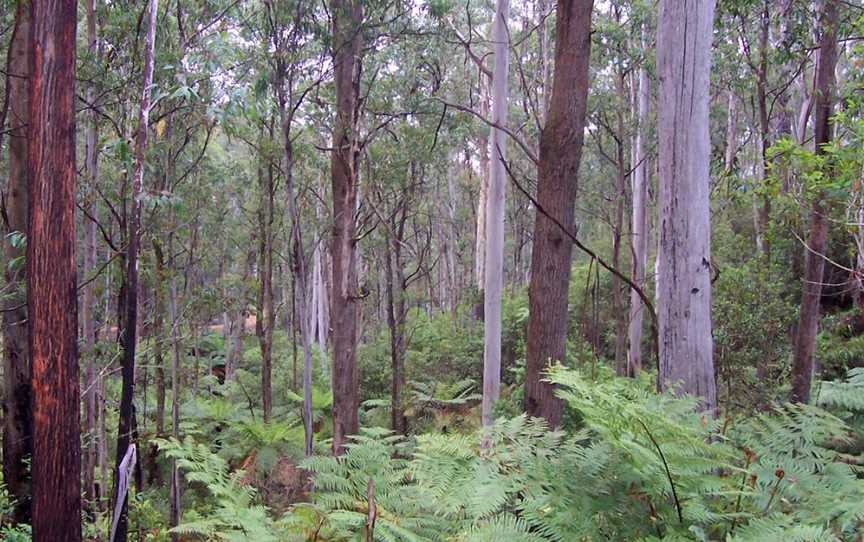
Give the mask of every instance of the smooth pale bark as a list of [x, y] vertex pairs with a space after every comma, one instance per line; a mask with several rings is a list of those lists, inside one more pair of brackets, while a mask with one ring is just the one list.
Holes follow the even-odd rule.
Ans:
[[738, 148], [737, 140], [738, 124], [738, 101], [734, 90], [729, 90], [727, 97], [727, 119], [726, 138], [724, 158], [724, 169], [726, 173], [731, 173], [735, 165]]
[[658, 387], [697, 397], [703, 410], [714, 415], [716, 407], [716, 388], [714, 371], [711, 313], [711, 270], [709, 186], [710, 182], [709, 87], [712, 30], [715, 4], [714, 0], [661, 0], [659, 6], [657, 48], [657, 64], [659, 80], [657, 114], [659, 145], [659, 224], [660, 234], [658, 290], [659, 344], [659, 364]]
[[554, 395], [553, 385], [543, 381], [543, 372], [550, 362], [565, 362], [568, 325], [567, 308], [572, 256], [572, 242], [555, 221], [572, 233], [574, 227], [578, 172], [582, 153], [589, 81], [590, 35], [593, 0], [557, 0], [555, 59], [552, 89], [546, 123], [541, 135], [537, 201], [554, 221], [538, 210], [535, 220], [529, 293], [529, 314], [526, 363], [525, 408], [529, 415], [545, 418], [553, 428], [561, 423], [562, 401]]
[[[505, 168], [507, 137], [502, 129], [492, 128], [490, 132], [490, 163], [486, 213], [485, 279], [484, 292], [484, 356], [483, 389], [481, 409], [482, 425], [491, 425], [494, 420], [492, 409], [500, 394], [501, 348], [501, 300], [503, 285], [505, 194], [507, 172]], [[492, 87], [492, 123], [506, 128], [508, 110], [509, 39], [508, 23], [509, 11], [509, 0], [497, 0], [493, 31], [494, 65]]]
[[[122, 461], [132, 440], [135, 425], [133, 400], [138, 319], [138, 265], [141, 231], [141, 195], [143, 191], [144, 164], [148, 141], [148, 128], [154, 65], [156, 19], [158, 0], [149, 0], [147, 12], [147, 22], [144, 53], [144, 66], [135, 145], [132, 179], [131, 208], [126, 259], [125, 294], [125, 317], [122, 336], [122, 385], [115, 464], [115, 494], [121, 474], [120, 469]], [[128, 494], [119, 511], [115, 538], [115, 542], [126, 542], [128, 533]]]
[[[813, 372], [813, 359], [819, 322], [825, 254], [827, 243], [830, 209], [822, 193], [816, 195], [811, 208], [811, 220], [805, 259], [805, 273], [798, 328], [793, 352], [792, 385], [791, 401], [804, 403], [809, 402]], [[820, 155], [826, 152], [824, 148], [831, 140], [833, 128], [831, 118], [833, 109], [835, 85], [835, 71], [837, 60], [837, 40], [838, 0], [826, 0], [819, 22], [820, 36], [819, 60], [816, 71], [815, 92], [813, 114], [815, 151]]]
[[28, 146], [29, 194], [29, 222], [26, 261], [30, 352], [33, 419], [32, 498], [32, 537], [34, 542], [79, 542], [81, 538], [81, 479], [79, 411], [80, 407], [75, 239], [76, 178], [75, 107], [75, 81], [77, 6], [74, 0], [30, 0], [31, 35], [30, 56]]
[[[304, 358], [303, 373], [303, 411], [304, 433], [304, 450], [307, 457], [312, 456], [313, 450], [312, 368], [312, 328], [314, 321], [314, 305], [311, 305], [307, 284], [308, 277], [306, 255], [303, 243], [300, 213], [295, 194], [293, 171], [294, 161], [294, 153], [291, 132], [293, 117], [289, 111], [296, 110], [293, 103], [289, 103], [290, 93], [285, 92], [287, 66], [277, 59], [277, 76], [276, 89], [279, 108], [281, 131], [283, 142], [283, 165], [285, 176], [286, 202], [287, 213], [290, 221], [292, 265], [291, 269], [296, 293], [296, 317], [299, 321]], [[275, 38], [277, 52], [281, 50], [280, 42]]]
[[[632, 200], [631, 239], [633, 281], [641, 288], [646, 287], [646, 273], [648, 249], [648, 200], [649, 180], [647, 156], [645, 149], [645, 142], [650, 104], [650, 84], [647, 70], [643, 63], [638, 70], [638, 87], [636, 103], [638, 119], [633, 151], [633, 171], [631, 179]], [[644, 313], [645, 308], [641, 298], [636, 291], [631, 289], [630, 296], [627, 374], [634, 377], [643, 368], [642, 341]], [[645, 47], [645, 30], [643, 29], [642, 47]]]
[[[490, 161], [490, 154], [488, 133], [481, 130], [477, 138], [477, 143], [479, 150], [479, 178], [480, 182], [477, 207], [477, 217], [475, 237], [475, 268], [474, 272], [477, 289], [482, 293], [485, 287], [486, 273], [486, 254], [487, 232], [486, 220], [488, 200]], [[485, 118], [489, 117], [490, 104], [489, 91], [489, 81], [485, 74], [481, 73], [478, 83], [480, 96], [480, 113]]]
[[331, 304], [333, 359], [333, 432], [332, 451], [337, 455], [343, 453], [347, 439], [358, 432], [359, 380], [356, 351], [359, 336], [360, 300], [358, 281], [355, 214], [359, 201], [359, 142], [357, 138], [359, 115], [357, 104], [359, 99], [362, 45], [363, 2], [359, 0], [331, 0], [334, 76], [336, 102], [331, 159], [331, 173], [334, 223], [331, 249], [332, 271], [332, 287]]
[[[616, 88], [619, 100], [619, 106], [616, 112], [618, 136], [616, 140], [616, 170], [615, 197], [616, 202], [612, 242], [612, 268], [621, 269], [622, 240], [624, 235], [625, 223], [626, 188], [628, 171], [630, 167], [626, 159], [625, 116], [624, 112], [627, 101], [626, 84], [626, 74], [622, 69], [617, 75]], [[615, 317], [615, 366], [619, 375], [627, 375], [627, 342], [628, 312], [624, 302], [623, 282], [616, 274], [612, 278], [613, 299], [612, 306]], [[620, 21], [620, 11], [616, 11], [618, 15]]]
[[[25, 242], [23, 238], [13, 244], [13, 238], [7, 236], [16, 232], [20, 236], [26, 236], [28, 225], [28, 133], [29, 101], [28, 92], [30, 37], [30, 15], [25, 2], [20, 1], [16, 10], [15, 23], [8, 53], [7, 72], [9, 139], [8, 181], [4, 204], [5, 216], [3, 249], [5, 258], [4, 277], [8, 292], [3, 297], [2, 305], [4, 394], [3, 447], [3, 478], [11, 497], [16, 501], [13, 518], [18, 523], [30, 523], [31, 485], [27, 462], [32, 454], [33, 416], [31, 406], [30, 359], [25, 278]], [[0, 133], [6, 127], [0, 124]]]
[[327, 288], [324, 279], [326, 267], [325, 257], [326, 253], [321, 242], [316, 242], [315, 248], [313, 252], [312, 285], [313, 297], [313, 305], [315, 317], [314, 337], [320, 353], [322, 375], [329, 380], [330, 371], [327, 348], [329, 325], [329, 308]]

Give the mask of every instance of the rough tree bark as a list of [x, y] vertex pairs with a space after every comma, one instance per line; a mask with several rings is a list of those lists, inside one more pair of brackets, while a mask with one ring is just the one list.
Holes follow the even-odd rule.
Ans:
[[81, 480], [79, 411], [80, 407], [79, 373], [77, 343], [77, 294], [75, 244], [75, 192], [76, 170], [75, 134], [75, 79], [77, 4], [75, 0], [30, 0], [31, 23], [29, 98], [29, 236], [27, 246], [27, 296], [32, 377], [33, 436], [32, 479], [33, 483], [32, 522], [34, 542], [79, 542], [81, 538]]
[[711, 273], [709, 187], [710, 178], [709, 87], [714, 0], [661, 0], [659, 5], [657, 51], [657, 61], [659, 81], [657, 113], [659, 146], [659, 221], [660, 237], [658, 289], [658, 313], [660, 334], [658, 388], [671, 389], [699, 398], [701, 408], [713, 415], [716, 405], [716, 388], [713, 364], [713, 344], [711, 322]]
[[[593, 0], [557, 0], [555, 57], [552, 89], [546, 123], [541, 135], [537, 200], [540, 205], [570, 232], [574, 226], [578, 171], [582, 152], [589, 80], [590, 35]], [[567, 305], [572, 255], [572, 241], [549, 217], [538, 212], [535, 219], [529, 292], [529, 316], [526, 360], [525, 408], [529, 415], [545, 418], [552, 427], [561, 424], [562, 402], [554, 394], [553, 385], [543, 381], [543, 372], [550, 362], [564, 361], [568, 326]]]
[[[506, 159], [507, 137], [503, 130], [493, 127], [490, 131], [489, 146], [490, 158], [489, 179], [485, 217], [486, 231], [484, 302], [484, 356], [483, 389], [481, 409], [482, 425], [487, 426], [494, 422], [493, 409], [500, 393], [501, 347], [501, 299], [503, 287], [505, 194], [506, 184]], [[506, 128], [508, 113], [509, 37], [508, 23], [510, 0], [497, 0], [493, 30], [494, 65], [492, 87], [492, 123]]]
[[331, 0], [334, 75], [336, 95], [336, 110], [331, 158], [331, 174], [333, 205], [333, 227], [331, 251], [332, 265], [332, 284], [331, 307], [333, 355], [333, 435], [332, 448], [335, 455], [343, 453], [346, 439], [358, 432], [359, 384], [356, 354], [358, 337], [360, 300], [356, 256], [356, 226], [355, 213], [358, 201], [359, 161], [360, 151], [357, 133], [360, 116], [359, 104], [362, 43], [363, 4], [361, 0]]
[[260, 196], [258, 211], [259, 230], [258, 235], [258, 274], [259, 284], [257, 308], [256, 331], [261, 352], [261, 389], [263, 413], [263, 419], [266, 423], [270, 419], [272, 410], [272, 348], [275, 317], [273, 283], [273, 226], [275, 218], [275, 194], [273, 164], [267, 164], [266, 173], [263, 165], [259, 166], [258, 177]]
[[[29, 104], [28, 91], [30, 42], [30, 14], [25, 1], [18, 3], [8, 57], [7, 74], [9, 137], [8, 187], [5, 194], [4, 211], [6, 238], [3, 245], [5, 258], [4, 273], [9, 292], [3, 299], [3, 349], [4, 377], [3, 476], [11, 497], [15, 499], [14, 520], [21, 523], [30, 523], [31, 486], [29, 469], [26, 464], [32, 453], [33, 414], [31, 408], [30, 355], [28, 341], [28, 327], [25, 279], [25, 237], [28, 225], [28, 130]], [[9, 236], [18, 231], [19, 237]], [[0, 125], [0, 133], [6, 127]]]
[[[144, 53], [144, 67], [135, 146], [132, 178], [131, 211], [129, 218], [125, 282], [125, 316], [122, 335], [122, 384], [115, 464], [115, 495], [121, 474], [120, 469], [121, 463], [132, 440], [132, 435], [135, 427], [133, 402], [138, 311], [138, 261], [140, 244], [141, 194], [143, 190], [144, 163], [148, 140], [148, 126], [153, 75], [157, 5], [158, 0], [149, 0], [147, 12], [147, 26]], [[115, 542], [126, 542], [128, 524], [128, 495], [119, 511]]]
[[[798, 328], [793, 353], [792, 384], [791, 401], [804, 403], [809, 402], [813, 370], [813, 357], [820, 316], [820, 309], [824, 264], [824, 256], [827, 246], [829, 219], [829, 208], [823, 194], [817, 194], [812, 204], [810, 231], [807, 242], [805, 261], [805, 273]], [[825, 154], [824, 146], [830, 142], [832, 135], [833, 94], [835, 85], [835, 69], [837, 61], [837, 40], [838, 0], [826, 0], [820, 19], [819, 61], [816, 70], [815, 92], [813, 114], [815, 149], [817, 154]]]

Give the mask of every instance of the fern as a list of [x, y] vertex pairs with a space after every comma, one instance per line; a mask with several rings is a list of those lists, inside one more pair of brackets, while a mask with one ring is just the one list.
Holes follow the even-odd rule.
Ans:
[[183, 523], [171, 531], [182, 535], [202, 537], [207, 540], [236, 541], [276, 542], [281, 540], [265, 507], [255, 504], [255, 490], [241, 483], [242, 471], [229, 472], [228, 464], [205, 445], [196, 442], [188, 437], [182, 441], [174, 439], [155, 439], [155, 443], [166, 457], [174, 459], [189, 481], [199, 483], [216, 499], [212, 510], [205, 514], [193, 513], [186, 516]]

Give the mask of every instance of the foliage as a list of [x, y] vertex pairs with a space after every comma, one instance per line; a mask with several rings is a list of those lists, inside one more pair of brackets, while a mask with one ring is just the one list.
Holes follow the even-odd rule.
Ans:
[[255, 490], [241, 483], [243, 471], [230, 472], [226, 461], [211, 451], [207, 445], [188, 437], [182, 441], [174, 439], [158, 439], [154, 441], [165, 456], [176, 461], [178, 466], [185, 474], [187, 481], [202, 485], [214, 500], [209, 506], [196, 509], [184, 515], [183, 522], [173, 532], [189, 536], [199, 536], [209, 540], [242, 541], [251, 539], [266, 542], [279, 540], [275, 526], [265, 507], [255, 503]]

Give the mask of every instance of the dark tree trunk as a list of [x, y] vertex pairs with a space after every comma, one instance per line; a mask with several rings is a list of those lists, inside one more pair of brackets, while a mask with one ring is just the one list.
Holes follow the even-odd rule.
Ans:
[[[791, 401], [804, 403], [809, 402], [813, 371], [813, 358], [819, 322], [825, 252], [827, 247], [828, 230], [830, 209], [824, 201], [824, 194], [818, 194], [812, 204], [810, 229], [805, 258], [805, 277], [800, 310], [800, 316], [793, 354], [792, 383]], [[832, 131], [831, 120], [837, 56], [837, 39], [836, 28], [838, 16], [838, 0], [827, 0], [820, 21], [820, 52], [816, 75], [816, 93], [813, 113], [815, 148], [817, 154], [825, 154], [824, 146], [830, 142]]]
[[[3, 302], [4, 387], [3, 476], [11, 497], [15, 499], [14, 521], [22, 523], [30, 523], [30, 474], [26, 462], [32, 454], [32, 428], [30, 355], [28, 341], [28, 325], [25, 292], [25, 250], [23, 238], [7, 237], [4, 241], [4, 254], [7, 260], [4, 268], [5, 280], [9, 291]], [[25, 2], [19, 2], [8, 56], [7, 71], [7, 97], [9, 105], [9, 177], [4, 210], [6, 236], [15, 232], [22, 236], [27, 233], [28, 209], [28, 92], [30, 33], [30, 16]], [[0, 124], [0, 133], [6, 127]]]
[[357, 268], [355, 213], [358, 195], [359, 163], [359, 143], [356, 139], [359, 116], [358, 104], [360, 89], [362, 34], [363, 9], [361, 0], [331, 0], [334, 74], [336, 97], [336, 112], [331, 159], [331, 169], [334, 225], [331, 250], [332, 260], [332, 287], [331, 304], [333, 355], [333, 436], [332, 447], [334, 454], [342, 454], [347, 438], [358, 432], [359, 382], [356, 354], [360, 303]]
[[[274, 302], [272, 281], [273, 273], [273, 257], [274, 189], [273, 165], [268, 163], [266, 173], [260, 166], [258, 176], [260, 195], [258, 212], [259, 228], [258, 249], [258, 271], [259, 275], [258, 310], [256, 321], [256, 333], [261, 351], [261, 385], [263, 416], [265, 422], [269, 421], [272, 410], [272, 352], [274, 319]], [[273, 137], [272, 124], [270, 130], [270, 137]]]
[[75, 191], [76, 169], [75, 136], [75, 64], [77, 9], [75, 0], [32, 0], [30, 4], [31, 22], [29, 136], [28, 162], [30, 178], [29, 231], [27, 247], [27, 298], [30, 327], [29, 340], [32, 363], [33, 453], [32, 464], [33, 486], [32, 517], [34, 542], [77, 542], [81, 540], [81, 480], [79, 408], [80, 400], [77, 342], [77, 295], [75, 245]]
[[406, 309], [404, 293], [405, 283], [402, 249], [405, 227], [407, 202], [401, 201], [398, 217], [393, 219], [388, 226], [387, 245], [385, 260], [387, 312], [387, 319], [390, 335], [391, 365], [392, 372], [391, 391], [391, 428], [398, 434], [406, 434], [408, 429], [402, 397], [405, 381], [404, 366]]
[[[115, 495], [121, 475], [120, 470], [121, 463], [137, 431], [133, 402], [138, 312], [138, 263], [141, 232], [141, 194], [143, 190], [144, 163], [148, 140], [148, 127], [150, 103], [150, 93], [153, 77], [153, 70], [157, 0], [149, 0], [147, 19], [147, 26], [144, 68], [136, 138], [132, 178], [131, 213], [129, 218], [124, 288], [125, 292], [124, 305], [125, 315], [122, 334], [122, 386], [118, 428], [115, 470]], [[121, 510], [114, 512], [119, 514], [115, 542], [127, 542], [128, 497], [123, 500]]]
[[[557, 0], [556, 45], [552, 92], [547, 119], [541, 136], [537, 200], [544, 210], [568, 230], [573, 230], [578, 171], [581, 158], [589, 79], [590, 35], [593, 0]], [[543, 380], [543, 373], [550, 362], [564, 361], [568, 326], [567, 307], [572, 251], [572, 242], [553, 220], [538, 211], [535, 220], [529, 293], [530, 314], [528, 327], [525, 402], [525, 409], [530, 416], [544, 417], [552, 427], [560, 425], [562, 410], [561, 400], [555, 397], [553, 386]]]
[[164, 426], [166, 391], [165, 367], [164, 358], [164, 328], [163, 323], [168, 316], [165, 305], [166, 276], [165, 259], [160, 243], [154, 239], [153, 246], [155, 269], [153, 300], [153, 323], [155, 378], [156, 394], [155, 422], [157, 435], [164, 435]]

